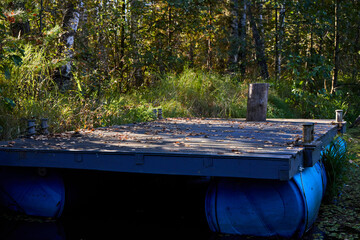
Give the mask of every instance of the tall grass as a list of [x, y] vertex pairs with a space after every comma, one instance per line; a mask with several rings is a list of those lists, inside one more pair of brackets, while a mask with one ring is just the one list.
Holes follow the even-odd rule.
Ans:
[[347, 179], [348, 174], [347, 173], [350, 169], [350, 162], [353, 157], [348, 151], [347, 142], [340, 136], [338, 136], [324, 149], [322, 153], [322, 157], [327, 175], [327, 186], [325, 198], [329, 202], [334, 200], [340, 194], [344, 184]]
[[160, 83], [152, 90], [151, 97], [154, 102], [158, 101], [163, 107], [165, 111], [169, 116], [180, 115], [211, 117], [227, 117], [231, 118], [240, 117], [245, 117], [246, 111], [246, 103], [247, 87], [237, 79], [228, 75], [223, 75], [190, 69], [185, 69], [180, 75], [167, 75], [162, 77]]
[[[11, 80], [0, 76], [0, 87], [2, 91], [1, 96], [11, 99], [17, 104], [11, 107], [0, 104], [0, 131], [2, 139], [10, 139], [26, 133], [26, 119], [34, 119], [49, 118], [50, 132], [60, 132], [68, 130], [75, 130], [81, 128], [90, 128], [150, 120], [154, 119], [153, 108], [162, 108], [165, 117], [204, 117], [237, 118], [246, 116], [246, 104], [248, 84], [240, 81], [236, 75], [221, 74], [190, 69], [186, 69], [180, 74], [168, 74], [161, 76], [151, 85], [119, 94], [115, 87], [118, 81], [114, 78], [104, 81], [97, 79], [93, 83], [101, 83], [101, 89], [94, 91], [89, 83], [90, 79], [83, 79], [81, 73], [74, 73], [74, 88], [66, 93], [60, 92], [52, 76], [55, 69], [61, 64], [55, 56], [49, 56], [46, 50], [41, 47], [26, 45], [22, 66], [11, 68]], [[291, 112], [283, 100], [276, 96], [275, 90], [270, 92], [268, 117], [291, 117]]]

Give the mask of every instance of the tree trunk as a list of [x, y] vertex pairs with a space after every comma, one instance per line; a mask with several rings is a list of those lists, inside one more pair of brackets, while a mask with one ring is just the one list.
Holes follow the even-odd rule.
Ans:
[[194, 68], [194, 56], [195, 56], [194, 52], [195, 48], [195, 44], [193, 40], [191, 38], [190, 42], [189, 51], [189, 66], [190, 68]]
[[168, 27], [167, 31], [168, 37], [168, 48], [170, 52], [170, 57], [171, 55], [171, 48], [172, 32], [171, 28], [172, 26], [172, 9], [170, 4], [168, 7], [168, 24], [167, 28]]
[[249, 85], [248, 97], [247, 104], [247, 113], [246, 120], [249, 121], [266, 121], [267, 108], [268, 96], [268, 92], [269, 84], [267, 83], [255, 83]]
[[131, 4], [130, 12], [131, 16], [130, 18], [131, 22], [130, 24], [131, 30], [131, 46], [133, 46], [132, 56], [133, 62], [133, 72], [132, 70], [133, 85], [138, 87], [139, 85], [140, 87], [144, 80], [143, 75], [143, 73], [141, 68], [138, 39], [137, 40], [138, 30], [138, 24], [139, 16], [138, 12], [140, 8], [138, 0], [132, 0], [130, 4]]
[[[124, 65], [125, 59], [125, 33], [126, 15], [126, 5], [125, 0], [122, 1], [121, 10], [121, 14], [122, 22], [121, 20], [120, 44], [120, 48], [119, 65], [120, 77], [120, 81], [123, 81], [124, 79], [124, 69], [125, 63]], [[121, 86], [121, 82], [119, 82], [119, 90], [122, 91]]]
[[44, 11], [43, 4], [43, 0], [41, 0], [40, 3], [39, 19], [39, 33], [42, 34], [43, 22], [43, 9]]
[[229, 68], [232, 72], [236, 70], [238, 65], [239, 59], [240, 33], [241, 35], [241, 33], [239, 29], [239, 1], [237, 0], [231, 0], [230, 4], [231, 12], [231, 18], [232, 16], [231, 23], [230, 41], [229, 62]]
[[263, 79], [268, 79], [269, 75], [266, 60], [264, 48], [264, 43], [259, 33], [257, 25], [254, 18], [252, 14], [251, 5], [248, 1], [247, 4], [248, 15], [253, 34], [253, 36], [255, 43], [256, 56], [258, 64], [260, 68], [260, 72]]
[[[61, 37], [61, 40], [63, 44], [63, 48], [60, 49], [60, 53], [64, 53], [67, 60], [66, 64], [60, 67], [55, 77], [55, 80], [59, 87], [62, 91], [70, 89], [71, 84], [70, 80], [71, 78], [71, 67], [73, 55], [74, 54], [72, 49], [74, 45], [75, 36], [80, 18], [80, 13], [75, 8], [74, 4], [71, 2], [69, 2], [66, 7], [64, 16], [63, 21], [62, 27], [65, 32]], [[82, 3], [79, 4], [82, 5]]]
[[207, 69], [210, 70], [211, 70], [212, 66], [212, 29], [211, 31], [212, 23], [212, 13], [211, 4], [209, 4], [208, 7], [208, 29], [207, 46]]
[[277, 8], [276, 11], [276, 47], [275, 45], [276, 51], [275, 70], [275, 77], [277, 81], [280, 79], [281, 75], [281, 71], [282, 51], [282, 46], [284, 34], [285, 13], [285, 7], [282, 5], [281, 5], [279, 13], [279, 21], [277, 17], [278, 15]]
[[339, 37], [340, 39], [339, 30], [339, 11], [340, 5], [339, 7], [340, 0], [336, 0], [335, 3], [335, 18], [334, 25], [335, 37], [334, 42], [335, 46], [334, 53], [334, 65], [333, 76], [331, 86], [331, 93], [332, 95], [335, 91], [337, 84], [338, 79], [339, 63], [339, 51], [340, 53], [339, 44]]
[[247, 9], [247, 5], [246, 1], [248, 0], [243, 0], [243, 6], [242, 17], [240, 21], [240, 49], [239, 53], [240, 67], [240, 73], [244, 75], [246, 71], [246, 29], [246, 21], [247, 13], [246, 15]]
[[360, 32], [360, 22], [358, 22], [357, 32], [354, 44], [353, 45], [354, 51], [352, 52], [356, 54], [353, 54], [353, 65], [352, 78], [353, 82], [356, 82], [356, 78], [358, 73], [358, 68], [357, 64], [360, 62], [359, 59], [359, 54], [357, 54], [360, 50], [359, 44]]

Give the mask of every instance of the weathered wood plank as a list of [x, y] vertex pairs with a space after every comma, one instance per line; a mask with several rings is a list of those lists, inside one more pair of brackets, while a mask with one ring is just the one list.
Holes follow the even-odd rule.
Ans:
[[[133, 151], [148, 152], [157, 152], [204, 153], [216, 153], [228, 155], [236, 155], [244, 153], [265, 153], [294, 154], [302, 149], [299, 145], [301, 145], [302, 127], [302, 123], [283, 120], [279, 121], [273, 120], [265, 122], [249, 122], [238, 119], [229, 120], [217, 119], [167, 119], [159, 121], [102, 128], [44, 136], [38, 136], [16, 140], [11, 144], [4, 142], [0, 143], [1, 147], [13, 147], [31, 149], [78, 150], [109, 151], [131, 152]], [[329, 131], [336, 126], [323, 121], [323, 123], [315, 123], [315, 142]]]
[[[305, 148], [312, 152], [312, 143], [304, 146], [301, 139], [302, 135], [302, 124], [310, 120], [270, 119], [265, 122], [249, 122], [243, 119], [199, 119], [170, 118], [151, 122], [108, 127], [42, 136], [36, 136], [4, 142], [0, 142], [0, 166], [54, 167], [61, 168], [93, 169], [111, 171], [136, 172], [211, 176], [245, 177], [287, 180], [296, 174], [300, 166], [311, 165], [318, 161], [317, 157], [318, 153], [303, 154]], [[316, 146], [328, 143], [337, 132], [337, 127], [332, 120], [311, 120], [314, 124], [314, 142]]]

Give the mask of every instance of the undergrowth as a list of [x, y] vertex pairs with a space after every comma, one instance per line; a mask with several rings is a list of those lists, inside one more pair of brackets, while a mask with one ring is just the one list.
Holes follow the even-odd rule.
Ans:
[[337, 198], [341, 192], [344, 184], [348, 179], [348, 173], [351, 169], [350, 163], [356, 158], [348, 150], [347, 141], [342, 136], [338, 136], [322, 151], [322, 157], [327, 175], [327, 186], [326, 190], [325, 199], [328, 202], [336, 201]]
[[[248, 85], [250, 80], [243, 79], [235, 74], [218, 73], [186, 68], [181, 73], [175, 74], [154, 75], [156, 79], [151, 84], [122, 92], [117, 89], [119, 79], [98, 79], [94, 80], [83, 77], [79, 72], [74, 72], [74, 84], [72, 89], [64, 93], [60, 91], [53, 79], [54, 70], [61, 65], [62, 60], [48, 54], [48, 50], [38, 46], [25, 45], [23, 58], [20, 66], [12, 66], [10, 79], [0, 74], [0, 125], [1, 139], [8, 139], [15, 138], [25, 133], [26, 129], [26, 120], [48, 118], [51, 132], [60, 132], [85, 128], [91, 128], [135, 122], [148, 121], [154, 119], [153, 109], [162, 108], [165, 117], [204, 117], [227, 118], [246, 118], [246, 108]], [[267, 118], [276, 118], [325, 117], [332, 118], [334, 114], [333, 108], [340, 108], [344, 105], [338, 100], [330, 96], [314, 98], [308, 97], [308, 102], [301, 100], [306, 103], [301, 106], [294, 106], [297, 102], [296, 98], [291, 98], [291, 92], [286, 95], [270, 83]], [[325, 115], [317, 114], [318, 108], [310, 107], [315, 100], [326, 103], [321, 109]], [[307, 108], [306, 114], [301, 114], [303, 108]], [[89, 84], [89, 81], [95, 83], [102, 83], [97, 85]], [[336, 104], [332, 103], [336, 100]]]
[[[125, 93], [118, 93], [111, 86], [116, 83], [109, 81], [108, 87], [94, 91], [81, 81], [88, 81], [77, 77], [73, 90], [64, 93], [59, 91], [50, 74], [59, 65], [44, 55], [45, 51], [28, 45], [25, 49], [25, 55], [22, 65], [11, 69], [11, 79], [0, 78], [0, 86], [3, 92], [1, 96], [14, 100], [14, 106], [9, 106], [4, 104], [0, 104], [0, 130], [2, 139], [10, 139], [26, 133], [26, 120], [33, 119], [38, 121], [42, 118], [49, 118], [50, 132], [60, 132], [85, 128], [91, 128], [129, 123], [133, 122], [148, 121], [154, 119], [153, 109], [162, 108], [165, 117], [207, 117], [230, 118], [242, 118], [246, 116], [247, 83], [242, 82], [235, 76], [206, 72], [200, 70], [186, 69], [180, 74], [168, 74], [160, 76], [156, 82], [151, 85], [132, 90]], [[274, 90], [270, 90], [268, 117], [292, 117], [291, 112], [284, 101], [279, 98]]]

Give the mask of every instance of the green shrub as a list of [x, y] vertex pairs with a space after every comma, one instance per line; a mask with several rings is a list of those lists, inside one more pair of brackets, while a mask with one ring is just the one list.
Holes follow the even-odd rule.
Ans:
[[[236, 118], [241, 117], [245, 117], [246, 111], [246, 100], [247, 86], [229, 75], [223, 75], [216, 73], [190, 69], [186, 69], [180, 74], [176, 75], [172, 74], [166, 75], [161, 78], [160, 82], [155, 88], [151, 89], [152, 101], [159, 101], [162, 105], [169, 106], [173, 105], [181, 108], [180, 112], [183, 114], [187, 113], [190, 116]], [[176, 112], [178, 111], [168, 109], [168, 112]], [[177, 104], [167, 104], [170, 102]]]
[[341, 192], [343, 185], [347, 179], [347, 172], [350, 171], [350, 161], [353, 157], [348, 151], [346, 142], [341, 136], [337, 136], [323, 151], [322, 157], [324, 164], [327, 176], [327, 187], [325, 197], [326, 201], [332, 201], [338, 197]]

